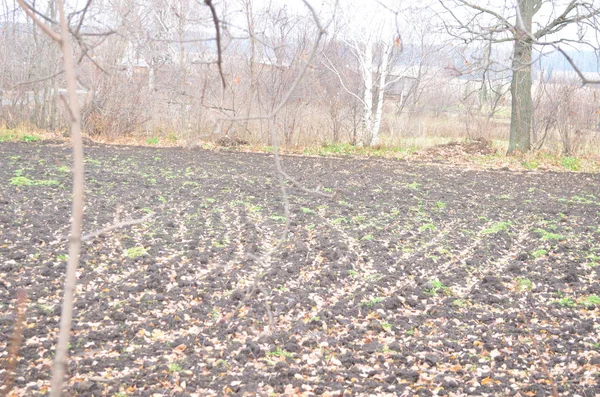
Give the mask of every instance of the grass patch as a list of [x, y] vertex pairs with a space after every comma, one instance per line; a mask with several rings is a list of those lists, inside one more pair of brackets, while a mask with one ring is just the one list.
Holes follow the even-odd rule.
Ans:
[[564, 157], [561, 162], [562, 167], [570, 171], [579, 171], [581, 168], [581, 163], [579, 159], [575, 157]]
[[5, 142], [27, 142], [27, 143], [40, 141], [41, 137], [34, 131], [25, 126], [21, 126], [13, 129], [5, 128], [0, 127], [0, 143]]
[[15, 176], [9, 180], [9, 184], [16, 186], [56, 186], [60, 185], [60, 181], [56, 180], [35, 180], [22, 176]]
[[160, 139], [157, 137], [154, 137], [146, 139], [146, 144], [151, 145], [158, 145], [160, 143]]
[[415, 151], [415, 149], [395, 146], [381, 145], [370, 147], [357, 146], [347, 143], [331, 143], [327, 142], [319, 147], [307, 147], [301, 153], [307, 155], [330, 156], [358, 156], [379, 157], [402, 158], [406, 157]]

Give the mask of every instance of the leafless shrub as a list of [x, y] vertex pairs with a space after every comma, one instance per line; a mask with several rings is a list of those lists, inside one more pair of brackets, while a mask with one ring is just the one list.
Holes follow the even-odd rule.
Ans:
[[145, 120], [148, 103], [144, 101], [149, 97], [143, 84], [132, 82], [120, 74], [110, 76], [106, 76], [99, 81], [97, 86], [92, 87], [89, 94], [89, 98], [82, 108], [82, 119], [85, 131], [90, 135], [101, 135], [114, 138], [131, 134], [139, 130]]
[[597, 136], [596, 128], [599, 120], [597, 106], [598, 89], [594, 87], [582, 87], [569, 80], [561, 79], [553, 79], [544, 83], [538, 90], [544, 90], [544, 95], [536, 108], [538, 120], [537, 129], [538, 140], [537, 147], [541, 148], [545, 145], [557, 145], [563, 155], [572, 155], [578, 152], [584, 147], [588, 146]]

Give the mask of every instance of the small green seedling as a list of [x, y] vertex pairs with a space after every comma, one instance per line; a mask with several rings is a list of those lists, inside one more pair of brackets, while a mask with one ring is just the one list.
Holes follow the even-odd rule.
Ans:
[[533, 251], [532, 250], [531, 255], [536, 259], [537, 259], [546, 255], [547, 255], [548, 251], [544, 249], [538, 249]]
[[436, 208], [436, 209], [441, 210], [445, 209], [447, 207], [447, 203], [439, 201], [438, 201], [434, 204]]
[[16, 186], [31, 186], [36, 185], [34, 181], [26, 177], [22, 176], [18, 176], [11, 178], [9, 181], [10, 184]]
[[573, 307], [577, 304], [576, 303], [572, 298], [569, 297], [565, 297], [560, 299], [556, 302], [561, 306], [564, 307]]
[[499, 232], [507, 232], [509, 231], [512, 224], [511, 222], [497, 222], [488, 228], [483, 230], [481, 234], [495, 234]]
[[380, 297], [374, 297], [369, 300], [365, 301], [362, 302], [363, 306], [369, 307], [373, 307], [384, 300], [384, 298]]
[[309, 208], [303, 207], [301, 209], [302, 213], [310, 215], [315, 215], [316, 213], [315, 211]]
[[425, 294], [426, 293], [430, 295], [435, 295], [438, 293], [443, 293], [443, 294], [448, 296], [452, 294], [452, 292], [449, 287], [445, 286], [441, 281], [437, 280], [431, 280], [430, 283], [432, 287], [428, 289], [425, 290]]
[[581, 304], [587, 307], [598, 306], [600, 306], [600, 297], [596, 295], [589, 295], [580, 301]]
[[138, 246], [136, 247], [129, 248], [125, 250], [125, 256], [126, 256], [131, 259], [135, 259], [136, 258], [144, 255], [147, 254], [147, 250], [143, 247]]
[[285, 357], [292, 358], [293, 356], [293, 354], [284, 350], [283, 350], [279, 347], [277, 347], [275, 351], [267, 352], [266, 354], [267, 356], [278, 357]]
[[463, 299], [455, 299], [452, 303], [453, 305], [458, 307], [463, 308], [468, 306], [468, 301]]
[[540, 230], [539, 228], [535, 230], [536, 233], [540, 235], [541, 239], [545, 241], [555, 241], [564, 240], [565, 238], [564, 236], [541, 229]]
[[422, 232], [429, 231], [433, 231], [437, 228], [436, 227], [433, 223], [427, 223], [419, 227], [419, 231]]
[[531, 291], [533, 288], [533, 284], [531, 280], [527, 278], [519, 278], [517, 281], [518, 286], [517, 287], [518, 290], [521, 291]]
[[407, 184], [407, 187], [412, 190], [418, 191], [420, 188], [421, 184], [420, 184], [416, 181], [409, 184]]
[[173, 373], [177, 373], [182, 371], [183, 369], [180, 364], [176, 363], [171, 363], [169, 366], [169, 372]]

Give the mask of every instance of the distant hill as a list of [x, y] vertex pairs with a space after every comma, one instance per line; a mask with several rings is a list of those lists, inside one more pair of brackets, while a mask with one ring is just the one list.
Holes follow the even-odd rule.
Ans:
[[[539, 59], [534, 66], [536, 70], [551, 70], [559, 72], [567, 72], [572, 70], [572, 67], [561, 53], [555, 51], [551, 53], [542, 55], [540, 59], [539, 57], [539, 52], [535, 58]], [[596, 73], [600, 72], [600, 65], [597, 54], [593, 51], [576, 51], [572, 50], [566, 52], [573, 60], [581, 72]]]

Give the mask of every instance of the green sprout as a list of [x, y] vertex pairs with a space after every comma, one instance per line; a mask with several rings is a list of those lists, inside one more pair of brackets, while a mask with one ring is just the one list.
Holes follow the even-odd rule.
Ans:
[[497, 222], [488, 228], [482, 231], [482, 234], [494, 234], [502, 231], [507, 232], [509, 231], [510, 227], [513, 224], [510, 222]]
[[144, 255], [147, 254], [147, 250], [143, 247], [138, 246], [136, 247], [129, 248], [125, 250], [125, 256], [126, 256], [131, 259], [135, 259], [136, 258]]
[[362, 302], [363, 306], [369, 307], [373, 307], [384, 300], [384, 298], [380, 297], [374, 297], [367, 301], [364, 301]]

